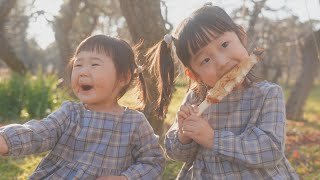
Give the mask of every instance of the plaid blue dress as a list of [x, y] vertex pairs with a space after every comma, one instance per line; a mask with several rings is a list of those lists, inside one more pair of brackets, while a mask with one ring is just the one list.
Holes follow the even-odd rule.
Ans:
[[157, 136], [143, 114], [137, 111], [126, 108], [121, 116], [108, 113], [94, 112], [85, 109], [82, 103], [67, 101], [57, 110], [42, 120], [32, 120], [22, 125], [16, 124], [5, 126], [0, 128], [0, 133], [4, 138], [8, 145], [9, 151], [8, 155], [17, 156], [25, 155], [43, 152], [51, 150], [48, 154], [41, 162], [30, 177], [30, 179], [95, 179], [100, 176], [116, 176], [123, 175], [130, 179], [161, 179], [165, 164], [165, 159], [161, 148]]
[[[213, 104], [203, 113], [202, 117], [206, 119], [214, 130], [214, 141], [212, 149], [208, 149], [197, 144], [194, 141], [188, 144], [181, 144], [178, 139], [177, 134], [177, 127], [176, 122], [166, 134], [165, 143], [166, 154], [171, 158], [185, 163], [179, 175], [178, 179], [186, 179], [205, 180], [209, 179], [226, 180], [245, 180], [276, 179], [280, 180], [289, 179], [299, 179], [299, 178], [285, 156], [285, 104], [283, 92], [280, 86], [266, 81], [253, 84], [251, 87], [232, 92], [219, 103]], [[183, 103], [197, 104], [198, 101], [194, 93], [190, 92], [186, 97]]]

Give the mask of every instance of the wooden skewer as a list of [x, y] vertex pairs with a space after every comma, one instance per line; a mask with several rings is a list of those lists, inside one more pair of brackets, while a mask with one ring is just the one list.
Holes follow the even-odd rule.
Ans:
[[200, 116], [208, 107], [211, 103], [215, 103], [219, 102], [233, 90], [238, 84], [242, 83], [246, 76], [254, 65], [259, 61], [261, 60], [260, 55], [261, 55], [263, 51], [262, 49], [258, 49], [253, 53], [249, 56], [249, 58], [243, 61], [231, 70], [216, 82], [215, 86], [208, 91], [206, 99], [198, 106], [199, 110], [199, 111], [197, 115]]

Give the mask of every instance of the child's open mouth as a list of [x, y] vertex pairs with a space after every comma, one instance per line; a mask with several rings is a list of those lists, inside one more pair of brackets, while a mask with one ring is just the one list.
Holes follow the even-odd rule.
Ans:
[[93, 87], [94, 86], [88, 85], [83, 85], [81, 86], [82, 90], [87, 91], [91, 90]]

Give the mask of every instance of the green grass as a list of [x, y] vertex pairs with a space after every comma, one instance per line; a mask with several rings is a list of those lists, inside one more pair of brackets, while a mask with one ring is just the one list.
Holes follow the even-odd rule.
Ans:
[[45, 153], [43, 153], [39, 155], [32, 155], [24, 157], [0, 157], [0, 180], [16, 179], [21, 180], [27, 179], [34, 170], [41, 160], [44, 157]]
[[[318, 147], [320, 143], [320, 85], [317, 85], [310, 94], [306, 104], [304, 118], [307, 120], [303, 122], [287, 121], [287, 137], [286, 156], [300, 176], [307, 180], [310, 179], [320, 179], [320, 148]], [[30, 156], [22, 158], [16, 158], [0, 157], [0, 179], [26, 179], [30, 175], [45, 154]], [[172, 122], [186, 92], [185, 82], [181, 80], [177, 82], [176, 90], [173, 96], [165, 122], [169, 126]], [[164, 179], [168, 180], [175, 179], [183, 163], [168, 160], [164, 174]], [[135, 105], [132, 92], [130, 92], [126, 95], [120, 101], [121, 104], [131, 107]]]
[[0, 180], [13, 179], [19, 174], [23, 173], [23, 170], [19, 167], [18, 162], [22, 160], [20, 158], [16, 159], [5, 157], [0, 157], [0, 171], [1, 177], [0, 175]]
[[183, 164], [180, 162], [173, 161], [171, 160], [167, 160], [167, 165], [166, 163], [165, 171], [163, 177], [163, 179], [168, 180], [175, 180]]
[[[315, 86], [313, 90], [310, 94], [307, 100], [306, 107], [305, 105], [304, 112], [304, 118], [305, 118], [311, 121], [311, 122], [318, 121], [320, 120], [320, 84], [316, 86]], [[319, 122], [318, 123], [319, 125]]]

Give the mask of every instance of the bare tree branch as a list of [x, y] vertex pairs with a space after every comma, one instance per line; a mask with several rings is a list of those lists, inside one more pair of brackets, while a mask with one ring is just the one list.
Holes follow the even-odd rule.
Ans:
[[72, 51], [71, 46], [69, 40], [69, 33], [73, 25], [73, 22], [76, 16], [79, 9], [80, 4], [83, 0], [71, 0], [67, 3], [62, 5], [60, 12], [60, 15], [55, 17], [54, 23], [54, 27], [55, 37], [60, 53], [60, 63], [61, 61], [60, 67], [62, 67], [60, 72], [59, 73], [61, 77], [66, 77], [66, 75], [64, 71], [64, 67], [67, 67], [67, 62], [71, 55], [72, 55]]
[[254, 4], [254, 9], [252, 13], [250, 15], [249, 25], [247, 33], [250, 41], [248, 46], [249, 52], [252, 50], [255, 42], [255, 33], [254, 29], [256, 22], [257, 24], [258, 17], [261, 12], [262, 8], [264, 7], [267, 0], [257, 1], [251, 0]]
[[165, 13], [164, 18], [165, 24], [169, 26], [169, 28], [167, 29], [169, 32], [173, 30], [173, 26], [168, 20], [168, 8], [165, 1], [161, 0], [163, 1], [160, 1], [160, 2], [164, 8], [165, 9]]

